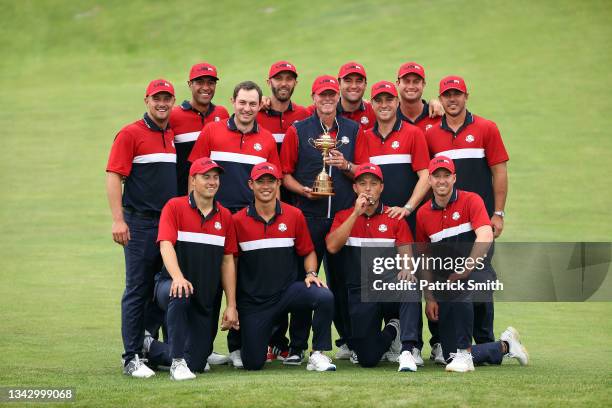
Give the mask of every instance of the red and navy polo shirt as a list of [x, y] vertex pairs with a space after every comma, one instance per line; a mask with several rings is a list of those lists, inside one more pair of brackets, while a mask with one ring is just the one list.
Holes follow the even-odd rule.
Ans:
[[285, 112], [281, 112], [270, 109], [268, 110], [260, 110], [257, 116], [257, 121], [259, 125], [272, 133], [277, 145], [277, 150], [279, 153], [286, 133], [290, 126], [296, 122], [304, 119], [310, 116], [305, 107], [295, 104], [290, 101], [288, 108]]
[[509, 160], [508, 154], [506, 150], [499, 131], [495, 123], [491, 121], [467, 112], [464, 124], [455, 132], [447, 126], [446, 115], [441, 120], [440, 125], [430, 128], [425, 134], [431, 157], [442, 155], [452, 158], [455, 165], [457, 177], [456, 187], [462, 190], [475, 192], [481, 196], [491, 217], [494, 211], [494, 200], [491, 171], [490, 167]]
[[173, 130], [175, 134], [174, 140], [177, 157], [177, 181], [178, 195], [183, 195], [187, 194], [187, 186], [190, 166], [188, 159], [190, 153], [199, 135], [203, 128], [207, 123], [220, 121], [229, 118], [226, 108], [210, 103], [207, 112], [200, 112], [191, 106], [190, 101], [184, 101], [181, 105], [173, 108], [170, 118], [170, 126]]
[[114, 139], [107, 165], [106, 171], [116, 173], [126, 178], [125, 182], [122, 203], [124, 207], [141, 212], [160, 212], [167, 201], [177, 195], [176, 177], [176, 153], [173, 140], [174, 134], [171, 128], [162, 129], [151, 120], [146, 112], [144, 118], [122, 128]]
[[419, 116], [413, 121], [402, 113], [399, 106], [397, 112], [397, 117], [403, 121], [416, 126], [420, 128], [424, 132], [435, 126], [437, 126], [440, 122], [440, 117], [435, 117], [433, 118], [429, 117], [429, 104], [424, 100], [422, 100], [423, 105], [423, 109]]
[[[234, 254], [238, 252], [235, 232], [231, 212], [215, 201], [211, 212], [205, 217], [198, 208], [192, 193], [188, 196], [184, 196], [171, 199], [164, 207], [161, 215], [157, 242], [168, 241], [174, 245], [180, 269], [185, 278], [192, 283], [194, 290], [194, 299], [203, 312], [210, 314], [212, 310], [217, 291], [221, 283], [221, 267], [224, 254]], [[172, 279], [164, 265], [161, 273], [163, 278]]]
[[490, 225], [490, 220], [488, 216], [482, 199], [478, 194], [454, 188], [451, 198], [446, 207], [440, 207], [433, 198], [418, 209], [417, 216], [416, 237], [418, 242], [474, 242], [476, 237], [475, 230], [486, 225]]
[[390, 134], [384, 139], [379, 131], [377, 121], [372, 129], [367, 130], [362, 138], [358, 138], [355, 153], [355, 163], [360, 164], [370, 162], [379, 166], [382, 170], [385, 184], [380, 200], [390, 206], [404, 206], [409, 199], [418, 181], [417, 171], [428, 168], [429, 160], [429, 154], [424, 134], [419, 128], [397, 119]]
[[209, 157], [223, 167], [225, 171], [221, 174], [219, 190], [216, 197], [223, 205], [231, 210], [237, 210], [245, 207], [253, 200], [253, 195], [247, 183], [250, 177], [250, 173], [253, 166], [260, 163], [267, 162], [274, 164], [280, 168], [280, 163], [274, 139], [269, 131], [261, 127], [255, 122], [252, 130], [247, 133], [243, 133], [236, 128], [233, 114], [229, 119], [219, 122], [213, 122], [206, 125], [200, 134], [189, 157], [189, 162], [193, 162], [201, 157]]
[[[339, 262], [333, 261], [336, 266], [343, 269], [347, 288], [361, 287], [362, 250], [369, 248], [396, 247], [411, 244], [414, 240], [406, 222], [402, 219], [392, 219], [385, 213], [386, 207], [381, 202], [373, 215], [369, 216], [364, 213], [355, 222], [345, 245], [334, 257]], [[355, 207], [343, 210], [337, 213], [330, 230], [330, 234], [341, 226], [350, 216]]]
[[[337, 115], [344, 117], [353, 121], [359, 124], [364, 130], [372, 127], [376, 121], [376, 116], [374, 111], [370, 102], [365, 101], [361, 101], [360, 106], [356, 110], [352, 112], [348, 112], [343, 109], [340, 101], [339, 101], [336, 108]], [[309, 114], [312, 115], [316, 109], [314, 105], [310, 105], [310, 106], [306, 108]]]
[[298, 275], [298, 262], [302, 261], [300, 257], [308, 255], [314, 248], [305, 219], [301, 211], [295, 207], [277, 200], [276, 204], [275, 215], [267, 222], [257, 214], [254, 203], [236, 213], [233, 217], [239, 249], [237, 299], [242, 312], [258, 306], [272, 304], [279, 300], [284, 290], [296, 280]]

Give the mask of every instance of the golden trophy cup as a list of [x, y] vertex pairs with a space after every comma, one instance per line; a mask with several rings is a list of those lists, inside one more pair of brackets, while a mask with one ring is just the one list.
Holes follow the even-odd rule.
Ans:
[[323, 167], [321, 171], [317, 176], [312, 187], [312, 192], [310, 193], [314, 196], [334, 196], [335, 194], [333, 190], [333, 182], [331, 177], [325, 170], [325, 163], [324, 159], [328, 156], [330, 150], [334, 149], [343, 143], [343, 142], [333, 139], [327, 131], [316, 139], [309, 138], [308, 143], [318, 150], [322, 152], [323, 163]]

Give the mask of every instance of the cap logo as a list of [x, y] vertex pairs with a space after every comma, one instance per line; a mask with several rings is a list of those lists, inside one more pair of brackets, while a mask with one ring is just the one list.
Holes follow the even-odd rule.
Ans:
[[217, 163], [210, 159], [206, 160], [207, 159], [203, 159], [200, 164], [203, 165], [203, 166], [212, 164], [213, 165], [217, 165]]
[[452, 215], [452, 219], [456, 221], [460, 218], [460, 213], [456, 211]]
[[378, 228], [379, 231], [382, 232], [386, 232], [388, 228], [387, 227], [385, 224], [380, 224]]
[[358, 65], [353, 65], [346, 67], [349, 69], [356, 69], [361, 70], [362, 68]]
[[327, 83], [331, 83], [335, 84], [336, 82], [335, 80], [331, 79], [324, 79], [319, 82], [322, 84]]
[[210, 67], [206, 66], [202, 66], [198, 69], [201, 71], [212, 71], [214, 70]]
[[286, 63], [281, 63], [283, 64], [278, 64], [274, 67], [279, 68], [292, 68], [294, 67], [290, 64]]
[[154, 87], [162, 87], [164, 86], [169, 87], [170, 85], [166, 82], [158, 82], [154, 84]]

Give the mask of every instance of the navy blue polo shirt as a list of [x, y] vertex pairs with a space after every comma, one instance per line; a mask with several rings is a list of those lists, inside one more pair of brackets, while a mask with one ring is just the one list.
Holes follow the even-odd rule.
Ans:
[[[322, 124], [316, 113], [306, 119], [298, 122], [287, 130], [281, 151], [282, 170], [284, 174], [291, 174], [301, 184], [308, 187], [312, 187], [317, 175], [322, 171], [323, 163], [321, 152], [309, 144], [308, 140], [317, 138], [323, 134]], [[351, 176], [335, 167], [326, 166], [326, 171], [332, 177], [335, 196], [313, 200], [297, 195], [295, 204], [308, 217], [323, 217], [332, 218], [339, 211], [353, 205], [355, 197], [352, 186], [353, 181]], [[330, 137], [343, 141], [337, 148], [343, 155], [346, 160], [353, 162], [356, 143], [359, 137], [363, 137], [363, 131], [354, 121], [338, 116], [334, 125], [329, 131]]]
[[173, 141], [174, 134], [171, 128], [162, 129], [151, 120], [146, 112], [144, 118], [122, 128], [116, 136], [112, 146], [106, 169], [107, 172], [113, 172], [125, 177], [125, 182], [122, 200], [123, 207], [142, 212], [160, 212], [167, 201], [177, 195], [176, 167], [176, 153]]
[[[198, 208], [192, 193], [188, 196], [174, 198], [165, 205], [161, 215], [157, 242], [168, 241], [174, 245], [180, 270], [183, 275], [194, 287], [194, 299], [202, 311], [207, 314], [211, 314], [218, 289], [221, 283], [221, 268], [224, 255], [237, 253], [237, 246], [234, 226], [231, 214], [228, 210], [215, 201], [211, 212], [205, 217]], [[163, 278], [170, 279], [170, 275], [164, 265], [161, 273]]]
[[284, 290], [296, 280], [298, 275], [298, 262], [302, 261], [300, 257], [308, 255], [314, 248], [304, 216], [300, 210], [290, 205], [277, 200], [276, 204], [275, 215], [267, 222], [259, 216], [253, 203], [233, 215], [239, 249], [238, 270], [237, 301], [242, 313], [249, 310], [271, 304], [279, 300]]

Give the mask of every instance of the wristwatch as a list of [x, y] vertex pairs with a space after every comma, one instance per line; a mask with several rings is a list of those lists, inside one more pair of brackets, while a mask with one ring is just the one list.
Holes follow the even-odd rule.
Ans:
[[306, 274], [306, 276], [311, 275], [315, 276], [313, 277], [318, 277], [318, 273], [315, 271], [307, 271]]
[[405, 208], [410, 214], [414, 209], [410, 203], [408, 203], [402, 208]]
[[496, 211], [495, 210], [494, 215], [497, 215], [503, 218], [505, 217], [505, 213], [502, 209], [502, 211]]

